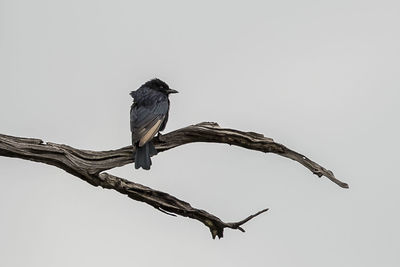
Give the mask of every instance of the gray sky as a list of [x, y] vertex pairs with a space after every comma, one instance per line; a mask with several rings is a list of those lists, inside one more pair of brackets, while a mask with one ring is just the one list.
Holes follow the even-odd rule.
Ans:
[[349, 183], [350, 190], [341, 189], [325, 178], [319, 179], [298, 163], [276, 156], [218, 144], [193, 144], [180, 147], [154, 157], [151, 171], [135, 170], [132, 164], [110, 171], [116, 175], [168, 192], [216, 215], [227, 222], [239, 220], [260, 209], [269, 207], [270, 211], [245, 225], [246, 233], [226, 230], [224, 239], [212, 240], [208, 229], [198, 222], [184, 218], [167, 216], [142, 203], [133, 201], [115, 192], [93, 187], [55, 167], [16, 159], [0, 157], [0, 266], [167, 266], [400, 266], [400, 255], [398, 153], [399, 146], [400, 4], [396, 1], [237, 1], [105, 1], [44, 1], [0, 0], [0, 133], [38, 138], [92, 150], [115, 149], [130, 143], [129, 118], [130, 92], [150, 78], [159, 77], [181, 92], [171, 97], [172, 106], [166, 132], [201, 121], [216, 121], [222, 126], [262, 133], [309, 157], [335, 173], [337, 177]]

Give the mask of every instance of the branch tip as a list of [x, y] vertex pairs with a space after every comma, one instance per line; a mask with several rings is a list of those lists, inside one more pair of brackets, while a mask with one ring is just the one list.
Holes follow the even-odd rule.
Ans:
[[252, 215], [251, 215], [244, 219], [240, 221], [236, 222], [226, 223], [227, 226], [225, 227], [228, 227], [232, 229], [237, 229], [243, 232], [245, 232], [245, 231], [241, 226], [246, 223], [252, 219], [265, 212], [269, 210], [270, 209], [266, 208]]
[[[254, 214], [249, 216], [243, 220], [238, 222], [234, 223], [238, 228], [241, 224], [242, 225], [254, 218], [263, 213], [269, 210], [267, 207], [266, 209], [264, 209]], [[244, 231], [243, 228], [242, 230]]]

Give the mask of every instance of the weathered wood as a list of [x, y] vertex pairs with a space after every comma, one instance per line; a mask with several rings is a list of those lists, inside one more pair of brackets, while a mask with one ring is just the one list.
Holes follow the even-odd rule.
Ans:
[[[171, 215], [175, 214], [198, 220], [209, 227], [213, 237], [222, 237], [224, 228], [238, 229], [245, 232], [240, 225], [268, 210], [265, 209], [239, 222], [229, 223], [224, 222], [217, 217], [203, 210], [194, 208], [188, 203], [170, 195], [104, 172], [104, 171], [134, 162], [132, 145], [115, 150], [105, 151], [94, 151], [77, 149], [67, 145], [45, 142], [39, 139], [17, 137], [0, 134], [0, 156], [13, 157], [49, 164], [63, 169], [71, 174], [80, 178], [93, 185], [115, 190], [134, 199], [148, 204], [161, 211]], [[199, 124], [186, 127], [155, 138], [154, 141], [157, 151], [162, 152], [187, 143], [202, 142], [223, 143], [268, 153], [274, 153], [295, 160], [310, 170], [319, 177], [324, 176], [344, 188], [349, 188], [347, 184], [335, 178], [332, 172], [326, 169], [302, 155], [258, 133], [237, 131], [233, 129], [221, 128], [215, 123], [205, 122]]]

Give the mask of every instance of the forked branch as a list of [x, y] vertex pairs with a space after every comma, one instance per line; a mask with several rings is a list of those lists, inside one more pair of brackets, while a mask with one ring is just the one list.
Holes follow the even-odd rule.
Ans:
[[[222, 238], [224, 228], [236, 229], [245, 232], [241, 225], [269, 209], [265, 209], [238, 222], [228, 223], [224, 222], [217, 217], [203, 210], [194, 208], [188, 203], [168, 194], [103, 172], [110, 169], [128, 164], [134, 161], [132, 150], [132, 145], [115, 150], [105, 151], [93, 151], [76, 149], [67, 145], [45, 142], [39, 139], [17, 137], [0, 134], [0, 156], [13, 157], [49, 164], [63, 169], [71, 174], [80, 178], [93, 185], [115, 190], [135, 200], [147, 203], [158, 210], [171, 215], [178, 215], [198, 220], [209, 227], [213, 238], [217, 237]], [[302, 155], [260, 134], [249, 132], [244, 132], [232, 129], [221, 128], [215, 123], [207, 122], [193, 125], [156, 137], [154, 141], [156, 148], [159, 152], [165, 151], [184, 144], [196, 142], [202, 142], [225, 143], [263, 152], [274, 153], [295, 160], [310, 170], [319, 177], [324, 176], [344, 188], [349, 188], [347, 184], [335, 178], [332, 172], [326, 169]]]

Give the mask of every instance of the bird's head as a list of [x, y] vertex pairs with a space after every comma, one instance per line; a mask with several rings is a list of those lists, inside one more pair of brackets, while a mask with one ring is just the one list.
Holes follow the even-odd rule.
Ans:
[[178, 93], [179, 92], [175, 90], [170, 88], [169, 87], [166, 83], [161, 80], [157, 78], [156, 78], [149, 81], [142, 85], [149, 88], [155, 90], [168, 94], [174, 93]]

